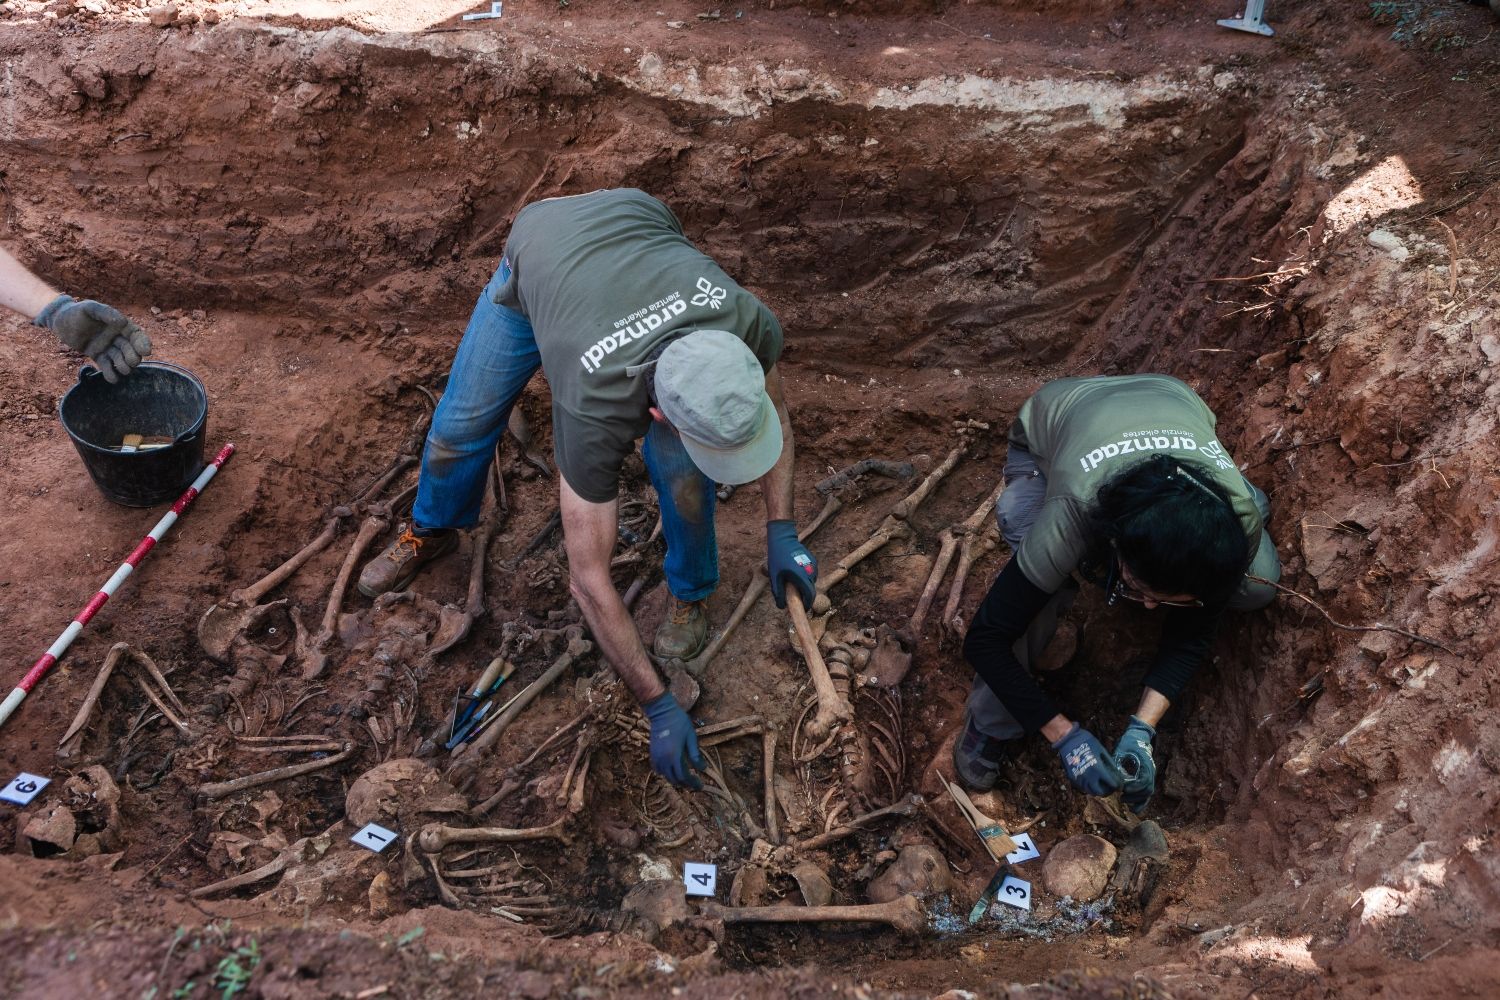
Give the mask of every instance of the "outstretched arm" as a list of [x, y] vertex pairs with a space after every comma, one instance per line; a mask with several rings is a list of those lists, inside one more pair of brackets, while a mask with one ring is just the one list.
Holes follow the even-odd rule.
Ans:
[[782, 450], [775, 464], [760, 480], [767, 514], [767, 565], [773, 599], [779, 608], [786, 608], [785, 588], [789, 584], [796, 588], [805, 607], [810, 608], [816, 598], [817, 562], [799, 539], [793, 509], [793, 473], [795, 461], [794, 440], [779, 370], [774, 366], [766, 375], [765, 387], [775, 409], [782, 431]]
[[24, 315], [29, 321], [60, 295], [58, 291], [32, 273], [4, 249], [0, 247], [0, 305]]
[[607, 661], [636, 698], [651, 725], [650, 752], [653, 769], [678, 786], [701, 788], [691, 769], [704, 767], [691, 720], [666, 688], [647, 655], [635, 625], [610, 577], [609, 566], [617, 535], [617, 501], [593, 503], [583, 499], [560, 477], [560, 506], [570, 569], [570, 589]]
[[617, 536], [617, 501], [593, 503], [582, 498], [560, 476], [560, 506], [570, 573], [570, 590], [605, 658], [640, 703], [644, 704], [661, 695], [666, 689], [648, 658], [636, 627], [610, 577], [610, 562]]
[[0, 305], [21, 313], [38, 325], [52, 330], [66, 346], [89, 357], [108, 381], [114, 382], [131, 371], [151, 350], [150, 340], [139, 327], [114, 308], [93, 300], [79, 301], [68, 295], [61, 294], [30, 272], [7, 252], [0, 250]]
[[794, 438], [783, 390], [783, 383], [778, 367], [773, 366], [765, 377], [765, 388], [775, 408], [781, 427], [783, 442], [782, 452], [776, 463], [759, 481], [763, 494], [768, 522], [794, 519], [793, 502], [793, 472], [795, 460]]

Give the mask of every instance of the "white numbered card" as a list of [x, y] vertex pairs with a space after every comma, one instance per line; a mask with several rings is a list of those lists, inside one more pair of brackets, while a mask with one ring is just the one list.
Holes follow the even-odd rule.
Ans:
[[378, 853], [382, 851], [397, 838], [397, 833], [373, 823], [369, 823], [351, 837], [353, 842], [374, 852]]
[[1006, 876], [996, 896], [996, 900], [1019, 909], [1031, 910], [1031, 887], [1030, 883], [1012, 876]]
[[1035, 845], [1029, 833], [1012, 834], [1012, 839], [1016, 845], [1016, 850], [1006, 855], [1005, 860], [1011, 864], [1016, 864], [1037, 858], [1040, 854]]
[[712, 897], [716, 894], [717, 872], [717, 865], [705, 863], [685, 862], [684, 867], [684, 883], [687, 895]]
[[43, 789], [50, 783], [50, 779], [25, 772], [22, 772], [0, 791], [0, 800], [24, 806], [30, 804]]

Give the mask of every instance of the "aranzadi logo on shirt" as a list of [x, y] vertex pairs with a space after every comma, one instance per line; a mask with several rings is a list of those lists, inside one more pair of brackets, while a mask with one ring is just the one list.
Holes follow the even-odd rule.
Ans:
[[1234, 467], [1233, 461], [1220, 443], [1214, 438], [1200, 446], [1192, 433], [1178, 430], [1130, 431], [1122, 434], [1119, 440], [1110, 442], [1092, 449], [1078, 460], [1085, 472], [1092, 472], [1107, 460], [1134, 453], [1147, 454], [1172, 451], [1198, 454], [1221, 470], [1226, 470]]
[[692, 305], [703, 306], [716, 310], [721, 307], [727, 295], [726, 289], [715, 285], [706, 278], [700, 276], [695, 283], [699, 292], [691, 298]]
[[[613, 322], [614, 331], [601, 338], [580, 356], [580, 361], [586, 372], [593, 373], [597, 371], [605, 357], [627, 344], [641, 339], [684, 313], [690, 305], [681, 292], [674, 292]], [[721, 309], [727, 297], [727, 289], [716, 285], [705, 277], [699, 277], [694, 284], [698, 291], [690, 299], [691, 305], [716, 310]]]
[[688, 304], [679, 291], [673, 293], [614, 322], [614, 332], [607, 334], [586, 350], [579, 358], [586, 372], [592, 373], [597, 371], [604, 358], [626, 344], [636, 341], [657, 330], [686, 311]]

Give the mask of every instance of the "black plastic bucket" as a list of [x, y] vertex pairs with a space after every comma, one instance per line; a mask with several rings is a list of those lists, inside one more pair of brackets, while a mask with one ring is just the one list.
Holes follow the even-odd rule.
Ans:
[[[59, 416], [97, 487], [107, 499], [125, 506], [150, 507], [179, 497], [204, 467], [207, 409], [206, 390], [198, 378], [185, 368], [162, 362], [144, 362], [113, 385], [106, 381], [96, 368], [82, 367], [76, 384], [64, 395], [59, 405]], [[158, 443], [156, 447], [132, 452], [120, 450], [125, 436], [133, 434]]]

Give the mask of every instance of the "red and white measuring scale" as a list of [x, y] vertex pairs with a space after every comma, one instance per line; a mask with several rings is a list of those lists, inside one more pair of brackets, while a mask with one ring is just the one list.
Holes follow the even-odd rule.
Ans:
[[236, 449], [234, 443], [228, 443], [203, 470], [188, 489], [130, 554], [98, 592], [78, 614], [41, 658], [33, 666], [0, 706], [0, 726], [5, 722], [37, 683], [52, 669], [84, 627], [104, 605], [197, 497]]

